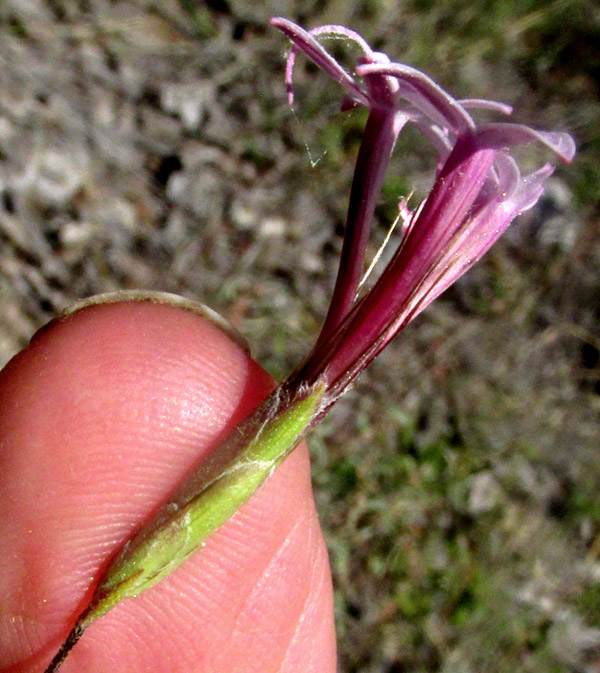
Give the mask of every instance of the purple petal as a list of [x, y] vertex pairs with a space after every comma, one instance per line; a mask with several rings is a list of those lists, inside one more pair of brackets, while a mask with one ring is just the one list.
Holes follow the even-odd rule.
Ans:
[[554, 168], [551, 164], [545, 164], [543, 167], [532, 173], [522, 177], [517, 189], [512, 198], [512, 205], [515, 212], [514, 217], [532, 208], [537, 202], [543, 193], [543, 182], [552, 175]]
[[352, 78], [311, 34], [289, 20], [279, 17], [270, 18], [270, 24], [279, 29], [291, 39], [294, 44], [288, 58], [286, 69], [286, 83], [288, 91], [288, 101], [291, 106], [293, 102], [293, 95], [292, 74], [296, 51], [299, 49], [327, 74], [342, 85], [350, 95], [364, 105], [369, 105], [369, 99], [366, 93], [356, 84]]
[[501, 166], [501, 175], [497, 198], [492, 200], [474, 216], [468, 219], [459, 234], [450, 244], [439, 265], [439, 273], [428, 283], [429, 289], [420, 299], [418, 313], [440, 295], [479, 260], [501, 236], [516, 217], [536, 204], [543, 192], [543, 183], [553, 172], [552, 166], [548, 164], [532, 174], [521, 177], [516, 163], [507, 155], [500, 152], [495, 161]]
[[498, 152], [494, 160], [494, 167], [496, 170], [497, 178], [496, 195], [502, 199], [510, 199], [519, 185], [521, 178], [521, 174], [518, 166], [515, 160], [510, 156], [503, 152]]
[[362, 76], [376, 74], [389, 75], [397, 78], [400, 83], [399, 95], [407, 99], [412, 103], [428, 117], [438, 122], [443, 127], [447, 127], [457, 132], [464, 132], [475, 127], [474, 121], [459, 103], [448, 94], [428, 76], [415, 68], [401, 64], [393, 63], [389, 64], [366, 64], [358, 66], [356, 70], [357, 75]]
[[496, 112], [507, 115], [511, 114], [513, 109], [511, 105], [501, 102], [488, 100], [486, 99], [461, 99], [458, 101], [464, 108], [473, 109], [483, 109]]
[[476, 134], [476, 142], [478, 146], [494, 149], [508, 149], [512, 146], [531, 143], [537, 141], [545, 145], [564, 161], [568, 163], [573, 159], [576, 149], [575, 142], [569, 134], [560, 132], [541, 132], [522, 124], [496, 123], [481, 125]]
[[508, 155], [503, 152], [497, 152], [494, 159], [494, 163], [481, 190], [472, 207], [470, 213], [470, 218], [475, 217], [483, 208], [487, 208], [492, 201], [497, 202], [510, 197], [517, 187], [521, 176], [518, 166], [514, 160]]

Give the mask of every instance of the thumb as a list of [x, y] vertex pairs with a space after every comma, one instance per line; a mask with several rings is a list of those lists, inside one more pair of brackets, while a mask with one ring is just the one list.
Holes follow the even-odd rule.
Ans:
[[[89, 599], [94, 586], [107, 562], [192, 468], [272, 390], [273, 382], [232, 337], [198, 312], [164, 297], [161, 301], [110, 301], [88, 306], [50, 325], [0, 373], [0, 541], [0, 671], [36, 673], [43, 671]], [[208, 540], [206, 546], [166, 579], [135, 599], [124, 601], [87, 630], [64, 664], [63, 671], [177, 673], [334, 672], [335, 662], [331, 584], [327, 557], [311, 494], [307, 449], [302, 444], [238, 513]]]

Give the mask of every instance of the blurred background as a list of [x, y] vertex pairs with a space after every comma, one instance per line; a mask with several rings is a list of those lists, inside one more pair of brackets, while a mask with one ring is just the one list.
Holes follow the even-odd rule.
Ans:
[[[269, 2], [175, 0], [2, 0], [0, 12], [0, 365], [26, 344], [33, 331], [73, 301], [96, 293], [129, 288], [165, 290], [205, 302], [228, 318], [248, 338], [255, 358], [279, 379], [309, 350], [324, 317], [336, 270], [351, 176], [365, 111], [339, 112], [340, 89], [299, 58], [295, 110], [287, 106], [283, 75], [288, 40], [267, 25], [270, 14], [284, 15], [309, 27], [326, 23], [345, 23], [392, 57], [426, 70], [458, 97], [485, 97], [512, 103], [516, 120], [544, 129], [571, 131], [580, 149], [573, 165], [558, 168], [538, 206], [521, 218], [483, 261], [430, 308], [385, 351], [310, 438], [316, 496], [334, 573], [341, 670], [345, 673], [593, 672], [600, 668], [600, 331], [599, 134], [600, 7], [590, 0], [281, 0]], [[426, 142], [410, 130], [403, 132], [386, 182], [369, 255], [374, 256], [396, 213], [398, 200], [414, 190], [413, 205], [427, 193], [436, 160]], [[550, 157], [532, 146], [522, 153], [523, 170], [535, 168]], [[340, 40], [327, 44], [350, 69], [357, 52]]]

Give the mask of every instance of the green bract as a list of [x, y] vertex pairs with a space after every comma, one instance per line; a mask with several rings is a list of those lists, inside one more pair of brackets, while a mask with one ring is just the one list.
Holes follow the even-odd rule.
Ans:
[[156, 583], [175, 569], [248, 500], [296, 446], [310, 427], [314, 417], [318, 414], [326, 387], [324, 382], [302, 391], [291, 398], [278, 389], [268, 400], [229, 435], [192, 477], [138, 534], [127, 543], [106, 570], [95, 591], [89, 606], [79, 618], [71, 633], [46, 672], [56, 671], [68, 653], [88, 626], [124, 599], [134, 597]]

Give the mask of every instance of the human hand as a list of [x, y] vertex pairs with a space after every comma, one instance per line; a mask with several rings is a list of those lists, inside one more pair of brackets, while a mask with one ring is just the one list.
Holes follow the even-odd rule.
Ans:
[[[0, 672], [37, 673], [43, 671], [90, 598], [93, 587], [110, 558], [203, 456], [271, 391], [274, 382], [229, 335], [198, 314], [166, 303], [131, 301], [87, 307], [45, 329], [0, 374]], [[302, 443], [240, 511], [207, 541], [207, 545], [170, 576], [135, 599], [124, 601], [87, 630], [64, 664], [63, 671], [173, 673], [334, 672], [335, 646], [330, 575], [327, 556], [312, 499], [307, 448]]]

